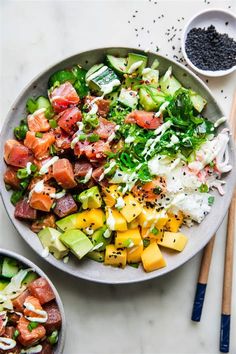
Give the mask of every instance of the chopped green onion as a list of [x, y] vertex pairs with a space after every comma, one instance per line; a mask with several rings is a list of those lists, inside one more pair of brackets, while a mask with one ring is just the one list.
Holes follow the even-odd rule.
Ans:
[[13, 205], [16, 205], [18, 201], [20, 201], [23, 197], [23, 191], [14, 191], [11, 196], [11, 199], [10, 200]]
[[26, 168], [21, 168], [23, 169], [19, 169], [17, 172], [17, 178], [20, 179], [24, 179], [28, 177], [29, 176], [28, 172]]
[[157, 188], [156, 186], [153, 190], [153, 193], [157, 195], [161, 194], [162, 190], [162, 189], [159, 185]]
[[209, 164], [209, 166], [213, 168], [215, 166], [215, 162], [213, 161], [212, 160]]
[[32, 99], [34, 98], [29, 98], [26, 103], [26, 108], [28, 112], [32, 114], [33, 113], [37, 110], [37, 104], [36, 100]]
[[50, 127], [52, 128], [56, 128], [58, 125], [57, 126], [57, 121], [54, 119], [50, 119], [49, 122]]
[[214, 196], [210, 196], [209, 198], [208, 196], [208, 205], [211, 206], [213, 205], [214, 201]]
[[79, 137], [79, 141], [85, 141], [86, 139], [86, 135], [85, 134], [81, 134], [77, 137]]
[[30, 322], [27, 327], [28, 327], [29, 331], [32, 332], [32, 330], [38, 327], [38, 322]]
[[129, 263], [129, 267], [130, 266], [137, 269], [139, 267], [139, 263]]
[[143, 239], [143, 245], [145, 249], [147, 246], [149, 246], [150, 242], [150, 240], [146, 238]]
[[95, 114], [83, 113], [83, 121], [82, 119], [83, 124], [87, 127], [86, 128], [90, 130], [92, 128], [96, 128], [99, 124], [98, 116]]
[[199, 191], [202, 193], [207, 193], [209, 190], [208, 186], [206, 184], [202, 184], [199, 188]]
[[50, 155], [54, 156], [57, 152], [57, 151], [56, 147], [52, 144], [49, 149]]
[[98, 134], [94, 134], [94, 133], [90, 135], [87, 137], [87, 140], [90, 142], [97, 142], [99, 139], [99, 135]]
[[37, 166], [35, 164], [31, 164], [30, 167], [30, 168], [32, 172], [36, 172], [37, 170]]
[[155, 235], [156, 235], [160, 232], [159, 231], [155, 226], [153, 229], [152, 227], [151, 233]]
[[58, 331], [57, 330], [53, 331], [50, 335], [49, 337], [48, 335], [48, 340], [52, 346], [53, 345], [56, 344], [58, 341]]
[[43, 137], [43, 133], [39, 132], [36, 132], [35, 135], [37, 138], [42, 138]]
[[17, 330], [15, 330], [13, 334], [13, 339], [15, 340], [19, 335], [21, 333]]
[[23, 140], [25, 137], [28, 130], [28, 126], [25, 120], [22, 120], [20, 123], [20, 125], [14, 128], [14, 133], [15, 137], [19, 140]]
[[26, 179], [20, 182], [20, 186], [24, 191], [28, 186], [30, 181], [28, 180], [30, 179]]

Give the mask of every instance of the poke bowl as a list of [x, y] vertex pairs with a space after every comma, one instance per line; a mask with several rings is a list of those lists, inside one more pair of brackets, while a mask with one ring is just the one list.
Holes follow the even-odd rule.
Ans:
[[201, 250], [214, 234], [222, 221], [231, 200], [235, 178], [235, 165], [234, 150], [226, 118], [206, 85], [184, 66], [154, 53], [147, 53], [131, 48], [101, 48], [81, 53], [66, 59], [46, 70], [32, 81], [15, 102], [7, 117], [1, 133], [1, 169], [6, 172], [0, 182], [2, 198], [11, 220], [22, 237], [35, 251], [56, 267], [77, 277], [103, 283], [127, 283], [147, 280], [164, 274], [180, 266]]
[[11, 352], [16, 354], [21, 353], [44, 353], [59, 354], [63, 353], [65, 337], [65, 318], [63, 306], [61, 300], [57, 291], [52, 283], [43, 271], [33, 263], [24, 257], [14, 252], [3, 249], [0, 249], [0, 267], [1, 271], [0, 278], [0, 295], [1, 299], [0, 308], [0, 340], [1, 352]]

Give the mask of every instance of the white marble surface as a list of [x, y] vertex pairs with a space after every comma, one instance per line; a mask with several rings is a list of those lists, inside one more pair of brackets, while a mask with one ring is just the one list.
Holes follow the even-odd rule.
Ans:
[[[214, 354], [218, 352], [222, 284], [225, 238], [225, 221], [220, 229], [217, 236], [202, 320], [199, 324], [191, 322], [190, 318], [197, 274], [199, 268], [200, 254], [179, 269], [164, 277], [144, 283], [125, 286], [106, 286], [75, 279], [56, 270], [38, 257], [21, 239], [13, 227], [1, 203], [0, 208], [0, 246], [19, 252], [38, 264], [52, 278], [60, 293], [64, 304], [68, 322], [65, 354], [178, 354]], [[190, 17], [200, 10], [212, 7], [220, 7], [226, 9], [230, 6], [235, 11], [235, 1], [152, 1], [14, 1], [0, 0], [1, 9], [1, 94], [0, 117], [1, 125], [11, 104], [22, 88], [40, 71], [65, 57], [90, 48], [102, 46], [126, 46], [156, 49], [156, 44], [160, 49], [160, 54], [168, 54], [170, 58], [180, 49], [179, 31]], [[227, 115], [236, 79], [236, 74], [220, 79], [209, 79], [209, 85]], [[236, 353], [236, 278], [234, 274], [231, 353]], [[173, 26], [177, 28], [177, 34], [173, 42], [169, 42], [165, 32]]]

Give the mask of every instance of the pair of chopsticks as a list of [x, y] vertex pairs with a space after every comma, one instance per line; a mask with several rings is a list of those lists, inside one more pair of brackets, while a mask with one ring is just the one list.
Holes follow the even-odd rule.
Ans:
[[[233, 266], [234, 231], [235, 227], [236, 197], [236, 191], [235, 189], [229, 209], [228, 216], [227, 231], [225, 251], [224, 274], [222, 298], [221, 320], [220, 335], [220, 344], [219, 348], [220, 352], [227, 353], [229, 352], [230, 340], [230, 328], [231, 306], [232, 288]], [[196, 290], [192, 313], [192, 320], [199, 322], [201, 318], [208, 278], [212, 256], [214, 246], [215, 234], [206, 246], [205, 246], [202, 258], [201, 263]], [[229, 121], [231, 128], [233, 138], [236, 144], [236, 92], [235, 90]]]

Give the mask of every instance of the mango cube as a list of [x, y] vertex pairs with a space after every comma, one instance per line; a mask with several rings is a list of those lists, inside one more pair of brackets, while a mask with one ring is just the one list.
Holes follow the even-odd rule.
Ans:
[[141, 242], [140, 245], [129, 248], [127, 248], [127, 262], [130, 263], [137, 263], [141, 261], [141, 255], [143, 251], [143, 242]]
[[112, 209], [108, 208], [106, 214], [106, 222], [109, 229], [115, 231], [123, 231], [127, 230], [127, 224], [125, 219], [121, 213], [115, 209]]
[[168, 213], [168, 220], [165, 226], [166, 230], [170, 231], [171, 232], [178, 232], [179, 229], [183, 222], [183, 213], [181, 212], [179, 212], [178, 215], [172, 214], [173, 213]]
[[106, 246], [105, 255], [105, 259], [104, 263], [107, 265], [109, 265], [123, 268], [126, 266], [127, 260], [127, 253], [126, 249], [118, 249], [113, 245], [111, 244]]
[[121, 213], [125, 218], [128, 223], [132, 222], [141, 212], [142, 211], [142, 207], [140, 203], [131, 195], [133, 194], [126, 195], [123, 199], [125, 203], [125, 206], [121, 209]]
[[162, 254], [158, 246], [155, 242], [152, 242], [147, 248], [146, 247], [142, 253], [141, 258], [144, 269], [146, 272], [150, 272], [166, 266], [166, 262], [162, 255]]
[[115, 238], [115, 246], [118, 247], [131, 247], [140, 245], [141, 241], [142, 241], [140, 233], [138, 228], [134, 229], [121, 232], [117, 232], [117, 234]]
[[102, 189], [103, 195], [103, 199], [107, 207], [113, 207], [116, 203], [116, 201], [121, 194], [120, 194], [118, 190], [119, 186], [117, 185], [110, 185], [112, 186], [105, 187]]
[[163, 237], [160, 237], [157, 242], [160, 246], [166, 247], [172, 249], [172, 250], [181, 251], [184, 249], [187, 243], [188, 239], [186, 236], [179, 232], [178, 233], [168, 232], [164, 232], [164, 233]]

